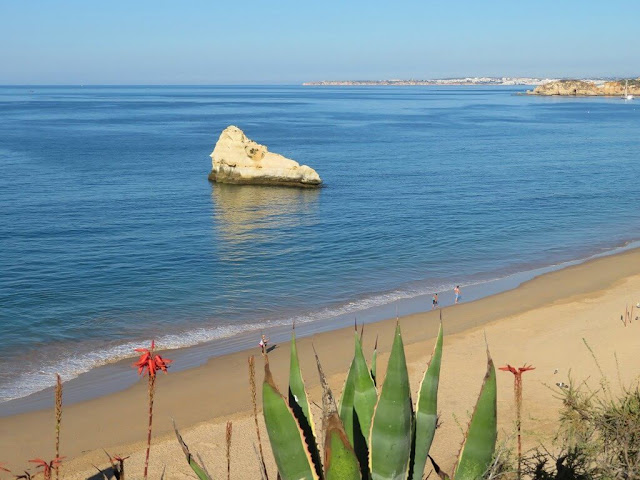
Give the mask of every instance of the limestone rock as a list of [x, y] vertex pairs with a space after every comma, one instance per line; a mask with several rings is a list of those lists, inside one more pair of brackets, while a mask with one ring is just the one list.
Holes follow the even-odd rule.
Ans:
[[639, 79], [605, 82], [603, 86], [603, 94], [611, 96], [621, 96], [625, 94], [625, 86], [627, 94], [636, 96], [640, 95], [640, 77]]
[[322, 182], [316, 171], [310, 167], [296, 162], [281, 155], [268, 151], [267, 147], [259, 144], [246, 137], [242, 130], [234, 126], [228, 126], [221, 134], [211, 155], [212, 161], [212, 170], [208, 177], [211, 181], [223, 183], [276, 185], [307, 187], [318, 187]]
[[537, 86], [533, 91], [526, 92], [531, 95], [554, 96], [552, 95], [567, 96], [620, 96], [624, 95], [626, 87], [628, 94], [634, 95], [640, 95], [640, 79], [632, 79], [628, 80], [609, 81], [600, 86], [593, 82], [578, 80], [560, 80], [551, 82]]
[[537, 86], [530, 94], [548, 96], [554, 95], [569, 96], [593, 96], [602, 95], [599, 87], [595, 83], [578, 80], [559, 80]]

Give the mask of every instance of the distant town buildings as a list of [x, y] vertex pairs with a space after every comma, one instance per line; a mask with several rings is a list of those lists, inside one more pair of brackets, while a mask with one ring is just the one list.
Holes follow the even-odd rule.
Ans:
[[344, 86], [385, 85], [407, 86], [416, 85], [541, 85], [558, 79], [546, 78], [522, 77], [465, 77], [463, 78], [453, 78], [437, 79], [419, 80], [415, 79], [403, 80], [399, 79], [381, 80], [355, 80], [306, 82], [302, 85], [315, 86]]

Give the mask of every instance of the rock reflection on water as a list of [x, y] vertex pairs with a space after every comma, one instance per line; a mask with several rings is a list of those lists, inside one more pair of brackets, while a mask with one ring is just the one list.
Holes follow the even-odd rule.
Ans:
[[[280, 240], [290, 232], [306, 226], [314, 225], [318, 221], [315, 213], [320, 193], [320, 189], [304, 189], [285, 187], [250, 185], [212, 184], [213, 219], [218, 241], [229, 246], [240, 246], [248, 241], [254, 246], [259, 243]], [[235, 255], [241, 254], [241, 251], [235, 251]]]

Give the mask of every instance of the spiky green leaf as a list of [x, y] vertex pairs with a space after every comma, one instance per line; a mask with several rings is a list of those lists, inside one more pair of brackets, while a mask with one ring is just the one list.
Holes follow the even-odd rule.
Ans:
[[354, 408], [357, 420], [361, 431], [366, 440], [368, 440], [373, 415], [377, 401], [377, 391], [363, 353], [362, 344], [360, 339], [356, 334], [355, 339], [355, 350], [354, 354], [355, 372], [354, 382], [355, 386], [354, 397]]
[[339, 415], [344, 427], [348, 439], [351, 445], [354, 445], [354, 407], [355, 385], [355, 376], [356, 374], [355, 359], [353, 359], [350, 366], [342, 391], [338, 408]]
[[494, 452], [497, 435], [497, 394], [496, 375], [494, 365], [490, 355], [487, 349], [487, 369], [483, 384], [462, 446], [454, 476], [455, 480], [476, 480], [481, 478], [489, 466]]
[[323, 371], [318, 357], [316, 352], [316, 359], [318, 371], [323, 392], [322, 402], [323, 412], [323, 430], [325, 434], [324, 447], [324, 476], [325, 480], [361, 480], [359, 463], [353, 448], [348, 440], [343, 426], [338, 414], [334, 398]]
[[273, 453], [279, 473], [283, 480], [319, 480], [317, 475], [302, 432], [295, 417], [286, 400], [281, 394], [274, 382], [267, 359], [265, 363], [265, 378], [263, 384], [263, 413], [268, 434]]
[[211, 480], [211, 478], [206, 471], [196, 460], [192, 455], [187, 445], [184, 441], [177, 428], [174, 421], [173, 423], [174, 431], [188, 463], [196, 475], [200, 480]]
[[312, 415], [300, 367], [296, 343], [295, 330], [292, 331], [290, 346], [290, 359], [289, 382], [289, 397], [290, 405], [293, 409], [292, 403], [296, 403], [304, 416], [304, 421], [313, 429], [314, 429]]
[[412, 421], [413, 413], [408, 374], [401, 333], [399, 324], [396, 329], [386, 375], [374, 414], [369, 440], [370, 450], [369, 464], [373, 480], [405, 480], [408, 472], [412, 437]]
[[294, 327], [291, 334], [290, 351], [289, 391], [288, 389], [289, 405], [295, 416], [302, 431], [315, 467], [316, 466], [318, 475], [321, 475], [320, 460], [320, 456], [316, 439], [315, 426], [303, 379], [299, 361]]
[[415, 432], [411, 476], [412, 480], [422, 480], [429, 452], [435, 433], [437, 421], [437, 398], [442, 355], [443, 339], [443, 331], [441, 323], [432, 356], [421, 383], [416, 405], [415, 420]]
[[325, 446], [325, 480], [359, 480], [362, 478], [360, 472], [360, 465], [350, 444], [349, 443], [343, 428], [337, 428], [338, 423], [342, 427], [339, 417], [336, 413], [331, 416], [329, 428], [326, 433]]

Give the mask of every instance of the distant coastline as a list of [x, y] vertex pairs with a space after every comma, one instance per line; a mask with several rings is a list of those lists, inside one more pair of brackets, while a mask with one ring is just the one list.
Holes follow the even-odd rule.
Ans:
[[400, 79], [378, 80], [329, 80], [305, 82], [301, 85], [306, 86], [489, 86], [493, 85], [498, 86], [541, 86], [569, 82], [583, 82], [590, 85], [601, 87], [606, 84], [617, 83], [621, 81], [615, 77], [583, 79], [574, 80], [555, 78], [537, 77], [460, 77], [458, 78], [428, 79]]
[[432, 85], [538, 85], [542, 85], [553, 81], [556, 79], [545, 78], [523, 77], [466, 77], [462, 78], [428, 79], [401, 79], [379, 80], [330, 80], [310, 82], [303, 83], [303, 86], [409, 86]]

